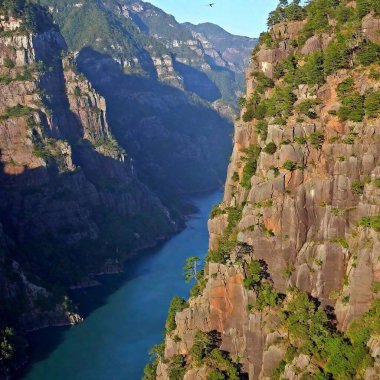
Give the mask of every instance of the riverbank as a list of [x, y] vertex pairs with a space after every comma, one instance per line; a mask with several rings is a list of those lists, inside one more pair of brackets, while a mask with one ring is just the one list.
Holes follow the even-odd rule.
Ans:
[[212, 206], [220, 201], [221, 193], [216, 193], [196, 199], [194, 203], [199, 211], [189, 218], [185, 229], [157, 247], [143, 252], [125, 262], [125, 272], [112, 276], [102, 276], [99, 280], [103, 286], [74, 291], [76, 295], [75, 301], [81, 304], [80, 313], [86, 317], [84, 322], [74, 327], [42, 330], [33, 334], [31, 338], [33, 347], [31, 364], [22, 380], [102, 380], [106, 379], [119, 380], [137, 380], [141, 378], [144, 367], [148, 359], [148, 350], [155, 344], [161, 342], [167, 310], [171, 299], [174, 295], [187, 297], [190, 285], [185, 283], [182, 270], [186, 257], [197, 255], [202, 256], [207, 252], [208, 242], [207, 219]]

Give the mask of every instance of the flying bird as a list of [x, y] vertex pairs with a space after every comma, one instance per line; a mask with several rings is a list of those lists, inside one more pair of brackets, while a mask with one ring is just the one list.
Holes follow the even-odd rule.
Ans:
[[214, 3], [211, 3], [207, 4], [207, 6], [212, 7], [216, 4]]

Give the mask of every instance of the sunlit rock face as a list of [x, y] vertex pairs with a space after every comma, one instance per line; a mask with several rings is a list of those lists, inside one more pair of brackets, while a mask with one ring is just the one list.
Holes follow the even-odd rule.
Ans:
[[[380, 277], [378, 228], [376, 224], [380, 211], [378, 179], [380, 102], [376, 99], [373, 113], [367, 107], [374, 91], [380, 100], [379, 89], [380, 68], [376, 52], [370, 57], [362, 52], [369, 46], [379, 52], [378, 28], [380, 19], [373, 10], [356, 22], [359, 38], [354, 45], [348, 33], [345, 53], [351, 58], [344, 64], [329, 60], [340, 33], [345, 33], [348, 24], [335, 20], [330, 12], [324, 30], [308, 35], [309, 19], [306, 14], [302, 20], [284, 20], [275, 24], [254, 51], [254, 58], [246, 71], [247, 93], [240, 120], [235, 123], [234, 146], [228, 171], [223, 202], [213, 210], [209, 223], [210, 239], [209, 260], [187, 306], [175, 314], [176, 329], [166, 335], [164, 352], [157, 366], [157, 379], [168, 379], [180, 357], [184, 358], [185, 379], [208, 379], [220, 372], [223, 377], [227, 367], [210, 354], [204, 354], [201, 363], [196, 355], [200, 343], [199, 332], [209, 333], [215, 330], [220, 333], [221, 343], [213, 346], [227, 352], [230, 363], [237, 362], [243, 367], [237, 378], [262, 379], [281, 378], [288, 379], [315, 378], [319, 372], [337, 375], [328, 355], [319, 357], [317, 366], [313, 354], [297, 350], [303, 345], [288, 330], [289, 305], [303, 293], [330, 316], [331, 336], [352, 336], [357, 321], [364, 332], [367, 318], [374, 318]], [[361, 372], [364, 379], [379, 379], [378, 344], [375, 330], [363, 341], [368, 361]], [[263, 283], [284, 296], [276, 306], [267, 299], [267, 306], [261, 307]], [[308, 62], [318, 56], [324, 57], [320, 80], [305, 78], [311, 68]], [[261, 263], [264, 273], [260, 285], [249, 285], [251, 262]], [[349, 96], [358, 97], [353, 108], [359, 115], [350, 114], [346, 107]], [[356, 19], [356, 2], [346, 4]], [[345, 368], [342, 373], [350, 378], [355, 371]]]

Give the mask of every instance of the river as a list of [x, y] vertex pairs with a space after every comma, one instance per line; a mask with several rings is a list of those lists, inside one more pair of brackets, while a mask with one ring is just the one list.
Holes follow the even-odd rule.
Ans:
[[187, 257], [196, 255], [204, 257], [208, 247], [207, 219], [212, 206], [221, 200], [222, 194], [218, 192], [193, 201], [199, 211], [190, 218], [185, 229], [160, 246], [141, 253], [126, 263], [125, 274], [100, 278], [104, 286], [80, 290], [76, 295], [81, 311], [86, 317], [84, 322], [73, 327], [44, 329], [31, 335], [32, 347], [32, 362], [21, 380], [141, 380], [144, 367], [148, 360], [148, 352], [151, 347], [161, 341], [168, 307], [173, 296], [188, 297], [190, 285], [185, 283], [182, 269]]

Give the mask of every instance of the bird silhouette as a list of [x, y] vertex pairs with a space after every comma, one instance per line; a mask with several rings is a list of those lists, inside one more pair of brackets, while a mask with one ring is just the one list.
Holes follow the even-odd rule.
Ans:
[[212, 7], [216, 4], [214, 3], [211, 3], [207, 4], [207, 6]]

